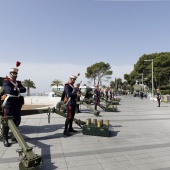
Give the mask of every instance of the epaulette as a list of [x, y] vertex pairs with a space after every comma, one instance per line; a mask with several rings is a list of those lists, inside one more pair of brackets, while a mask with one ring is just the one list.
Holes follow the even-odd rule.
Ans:
[[10, 81], [10, 78], [4, 78], [4, 81]]
[[68, 82], [66, 83], [64, 84], [67, 85], [71, 84], [72, 83]]

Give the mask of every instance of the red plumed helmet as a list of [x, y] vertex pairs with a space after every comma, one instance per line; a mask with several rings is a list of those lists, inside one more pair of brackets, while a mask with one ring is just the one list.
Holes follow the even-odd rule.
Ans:
[[20, 66], [21, 62], [17, 61], [16, 63], [16, 67]]

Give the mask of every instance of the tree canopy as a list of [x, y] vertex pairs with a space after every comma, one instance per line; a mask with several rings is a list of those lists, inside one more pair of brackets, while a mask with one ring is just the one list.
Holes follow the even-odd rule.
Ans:
[[[147, 86], [151, 87], [152, 81], [152, 58], [153, 60], [153, 75], [154, 87], [155, 89], [158, 88], [166, 89], [170, 87], [170, 52], [162, 52], [160, 53], [156, 53], [145, 55], [147, 54], [142, 55], [134, 66], [134, 70], [129, 74], [125, 74], [124, 77], [124, 78], [131, 86], [134, 85], [136, 80], [139, 80], [141, 83], [141, 74], [143, 74], [143, 78], [144, 84], [149, 85]], [[149, 61], [144, 61], [144, 60], [148, 60]]]
[[96, 63], [88, 67], [87, 66], [87, 70], [85, 74], [85, 77], [93, 80], [94, 85], [96, 84], [100, 84], [98, 85], [102, 86], [102, 78], [104, 81], [108, 81], [110, 79], [113, 72], [111, 69], [110, 71], [111, 67], [109, 63], [99, 62], [100, 63]]

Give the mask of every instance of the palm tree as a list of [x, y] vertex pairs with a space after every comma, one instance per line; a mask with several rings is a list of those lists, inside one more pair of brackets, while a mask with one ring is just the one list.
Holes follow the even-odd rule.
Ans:
[[63, 85], [62, 83], [63, 82], [57, 79], [56, 79], [54, 80], [53, 80], [50, 86], [52, 87], [53, 86], [57, 86], [57, 90], [58, 90], [58, 86]]
[[27, 79], [22, 82], [23, 86], [25, 86], [27, 90], [27, 94], [25, 95], [30, 96], [30, 88], [36, 89], [34, 88], [36, 88], [34, 82], [29, 79]]

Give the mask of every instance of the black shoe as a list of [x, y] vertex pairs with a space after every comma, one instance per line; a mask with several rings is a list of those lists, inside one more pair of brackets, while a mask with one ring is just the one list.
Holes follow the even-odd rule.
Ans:
[[72, 136], [68, 131], [64, 130], [63, 135], [68, 136]]
[[17, 141], [15, 137], [13, 136], [12, 135], [11, 140], [12, 142], [16, 142], [17, 144]]
[[5, 147], [10, 147], [10, 145], [7, 139], [3, 139], [3, 143]]
[[73, 129], [69, 129], [69, 132], [77, 132], [77, 131]]
[[83, 113], [80, 111], [78, 111], [78, 113]]

